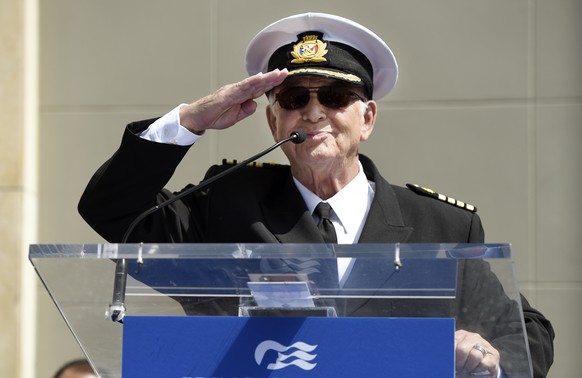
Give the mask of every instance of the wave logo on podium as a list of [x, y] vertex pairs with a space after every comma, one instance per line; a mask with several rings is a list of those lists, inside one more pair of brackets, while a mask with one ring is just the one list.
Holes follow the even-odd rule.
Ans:
[[279, 370], [292, 365], [299, 367], [300, 369], [308, 371], [313, 369], [318, 364], [312, 362], [318, 355], [310, 353], [317, 349], [317, 345], [311, 345], [304, 342], [296, 342], [289, 346], [286, 346], [272, 340], [265, 340], [258, 345], [255, 350], [255, 362], [260, 366], [267, 352], [272, 351], [277, 352], [277, 357], [275, 362], [268, 364], [266, 368], [269, 370]]

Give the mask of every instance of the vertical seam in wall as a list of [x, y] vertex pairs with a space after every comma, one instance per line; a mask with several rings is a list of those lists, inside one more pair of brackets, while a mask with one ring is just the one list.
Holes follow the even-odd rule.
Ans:
[[39, 4], [38, 0], [26, 0], [22, 2], [23, 66], [23, 89], [22, 107], [23, 121], [22, 162], [23, 176], [21, 230], [21, 272], [20, 291], [21, 301], [20, 306], [19, 343], [20, 347], [19, 356], [20, 378], [33, 378], [36, 373], [36, 350], [37, 332], [36, 325], [37, 309], [36, 311], [37, 277], [28, 258], [28, 250], [29, 244], [37, 241], [38, 217], [38, 104], [38, 75], [39, 43], [38, 38], [39, 18], [38, 14]]
[[538, 242], [537, 231], [538, 227], [537, 212], [537, 161], [536, 157], [537, 145], [536, 118], [536, 98], [537, 94], [536, 81], [536, 60], [537, 50], [536, 46], [537, 22], [537, 0], [530, 0], [528, 4], [528, 62], [527, 67], [528, 73], [527, 84], [527, 148], [528, 154], [527, 158], [528, 166], [528, 247], [527, 253], [528, 275], [531, 282], [531, 287], [533, 296], [532, 301], [537, 304], [538, 259]]

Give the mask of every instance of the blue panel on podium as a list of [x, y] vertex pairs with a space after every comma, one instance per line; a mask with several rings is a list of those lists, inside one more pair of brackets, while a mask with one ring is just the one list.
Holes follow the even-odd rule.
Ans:
[[254, 377], [367, 377], [391, 376], [403, 378], [432, 377], [454, 377], [454, 319], [412, 318], [326, 318], [254, 317], [154, 317], [129, 316], [124, 319], [123, 377], [207, 378]]

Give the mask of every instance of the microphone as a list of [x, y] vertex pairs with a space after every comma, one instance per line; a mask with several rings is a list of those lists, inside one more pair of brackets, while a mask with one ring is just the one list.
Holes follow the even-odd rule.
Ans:
[[289, 138], [295, 138], [291, 140], [293, 142], [291, 143], [298, 144], [303, 143], [306, 139], [306, 135], [305, 131], [301, 130], [292, 131]]
[[110, 319], [113, 321], [122, 323], [125, 315], [125, 295], [127, 276], [127, 264], [125, 259], [117, 259], [116, 263], [113, 294], [112, 302], [105, 314], [105, 317]]
[[[209, 178], [163, 202], [147, 210], [140, 214], [130, 223], [123, 236], [121, 243], [126, 243], [136, 226], [148, 216], [184, 197], [202, 189], [267, 154], [285, 143], [290, 141], [296, 144], [300, 144], [306, 140], [306, 133], [302, 130], [296, 130], [290, 133], [290, 136], [278, 142], [266, 149], [218, 174]], [[125, 315], [125, 297], [127, 278], [127, 264], [125, 259], [117, 259], [116, 265], [113, 294], [112, 302], [105, 316], [113, 321], [122, 323]]]

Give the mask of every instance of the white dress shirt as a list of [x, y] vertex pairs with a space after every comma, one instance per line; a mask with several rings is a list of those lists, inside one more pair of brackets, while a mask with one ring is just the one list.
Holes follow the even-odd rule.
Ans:
[[159, 143], [174, 144], [184, 146], [195, 144], [194, 143], [203, 136], [191, 132], [180, 124], [179, 109], [187, 104], [181, 104], [157, 120], [144, 131], [140, 135], [142, 138]]

